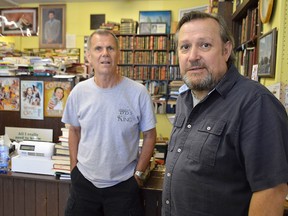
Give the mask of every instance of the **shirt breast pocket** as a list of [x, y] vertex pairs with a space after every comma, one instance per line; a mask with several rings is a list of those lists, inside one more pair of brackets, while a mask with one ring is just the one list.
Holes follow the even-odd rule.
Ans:
[[168, 151], [173, 151], [174, 148], [176, 144], [178, 135], [184, 123], [186, 118], [184, 114], [180, 114], [179, 116], [176, 116], [173, 124], [173, 128], [171, 133], [170, 140], [168, 144]]
[[215, 165], [217, 153], [222, 136], [223, 132], [225, 128], [226, 122], [225, 120], [213, 119], [205, 119], [200, 123], [196, 133], [192, 133], [188, 136], [192, 136], [191, 137], [187, 139], [190, 144], [190, 149], [188, 154], [188, 158], [193, 160], [204, 165], [212, 166], [216, 166]]

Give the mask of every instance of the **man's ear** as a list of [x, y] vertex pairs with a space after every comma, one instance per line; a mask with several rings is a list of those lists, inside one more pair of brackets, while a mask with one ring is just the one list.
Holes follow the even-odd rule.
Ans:
[[227, 41], [224, 45], [223, 54], [225, 56], [226, 62], [227, 62], [231, 54], [232, 50], [232, 45], [231, 41]]
[[90, 64], [91, 62], [91, 55], [88, 49], [87, 52], [85, 54], [87, 59]]

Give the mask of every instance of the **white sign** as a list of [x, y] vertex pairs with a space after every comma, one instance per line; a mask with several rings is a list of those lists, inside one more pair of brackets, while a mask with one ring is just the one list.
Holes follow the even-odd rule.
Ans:
[[43, 141], [52, 142], [53, 140], [53, 131], [52, 129], [48, 129], [30, 128], [12, 127], [5, 127], [5, 134], [11, 139], [13, 139], [17, 141], [30, 140]]

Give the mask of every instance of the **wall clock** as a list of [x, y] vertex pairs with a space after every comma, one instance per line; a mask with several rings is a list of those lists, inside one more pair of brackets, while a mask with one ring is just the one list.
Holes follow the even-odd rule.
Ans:
[[270, 18], [272, 13], [273, 3], [274, 0], [260, 0], [259, 12], [261, 21], [263, 22], [261, 23], [265, 23], [269, 22]]

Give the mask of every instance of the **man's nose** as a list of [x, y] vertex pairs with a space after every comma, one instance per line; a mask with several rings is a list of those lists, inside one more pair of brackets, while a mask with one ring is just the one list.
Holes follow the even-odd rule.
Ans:
[[197, 47], [193, 46], [193, 48], [192, 46], [189, 52], [189, 60], [192, 60], [199, 59], [199, 53]]

